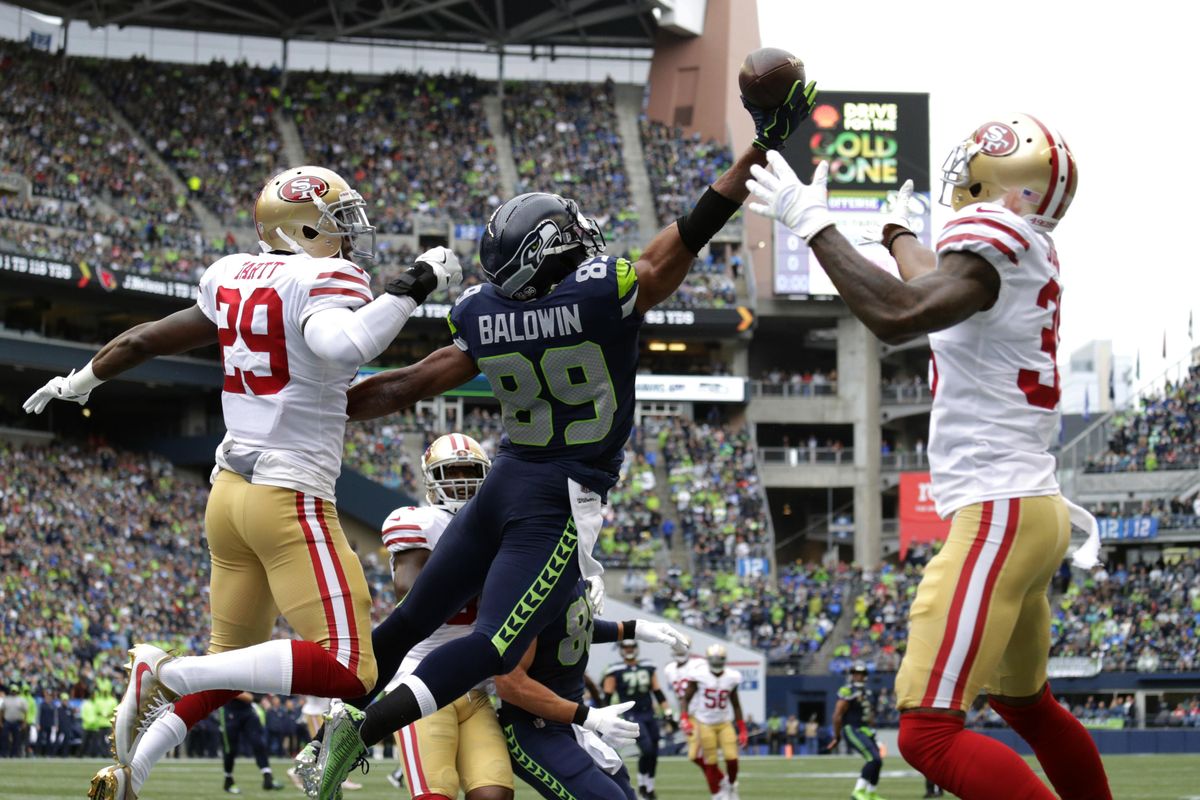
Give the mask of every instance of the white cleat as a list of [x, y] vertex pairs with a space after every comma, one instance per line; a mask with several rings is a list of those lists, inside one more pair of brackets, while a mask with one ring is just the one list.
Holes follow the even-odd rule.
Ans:
[[728, 785], [726, 789], [726, 800], [740, 800], [737, 782]]
[[719, 798], [719, 800], [729, 800], [730, 797], [731, 787], [728, 776], [723, 774], [720, 782], [717, 795], [714, 795], [714, 798]]
[[161, 649], [150, 644], [137, 644], [129, 652], [131, 659], [126, 668], [129, 672], [129, 681], [121, 700], [114, 713], [112, 731], [113, 756], [119, 764], [129, 764], [140, 740], [152, 718], [162, 713], [164, 708], [178, 699], [179, 695], [166, 687], [157, 677], [163, 663], [174, 658]]
[[118, 764], [107, 766], [98, 771], [92, 780], [88, 793], [89, 800], [138, 800], [133, 788], [130, 767]]

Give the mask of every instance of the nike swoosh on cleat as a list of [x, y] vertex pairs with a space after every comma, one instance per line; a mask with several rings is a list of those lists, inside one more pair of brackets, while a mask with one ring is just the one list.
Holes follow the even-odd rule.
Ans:
[[140, 704], [142, 695], [141, 694], [141, 683], [144, 674], [151, 672], [150, 666], [143, 662], [138, 667], [136, 677], [136, 701]]

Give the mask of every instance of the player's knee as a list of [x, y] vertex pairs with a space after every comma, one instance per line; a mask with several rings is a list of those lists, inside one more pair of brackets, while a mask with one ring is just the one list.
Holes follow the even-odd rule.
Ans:
[[483, 786], [472, 790], [465, 795], [466, 800], [513, 800], [514, 796], [514, 791], [509, 788], [498, 786]]
[[961, 717], [942, 714], [925, 714], [910, 712], [901, 715], [898, 740], [898, 749], [905, 760], [920, 771], [925, 772], [927, 767], [937, 762], [949, 748], [955, 735], [963, 729], [965, 721]]
[[506, 674], [515, 669], [524, 654], [524, 647], [510, 646], [503, 649], [493, 640], [487, 640], [487, 652], [494, 657], [496, 664], [496, 675]]

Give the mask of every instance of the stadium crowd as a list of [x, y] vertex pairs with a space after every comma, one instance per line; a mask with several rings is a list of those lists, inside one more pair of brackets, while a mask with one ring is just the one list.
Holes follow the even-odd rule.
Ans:
[[1087, 466], [1088, 472], [1117, 472], [1192, 469], [1200, 468], [1200, 364], [1190, 366], [1187, 376], [1177, 381], [1167, 380], [1161, 392], [1143, 398], [1140, 407], [1129, 412], [1119, 412], [1113, 419], [1108, 451]]
[[614, 85], [610, 80], [602, 84], [530, 82], [505, 84], [504, 116], [511, 142], [518, 179], [517, 192], [544, 191], [557, 193], [576, 200], [584, 214], [595, 217], [609, 241], [636, 235], [637, 215], [629, 192], [614, 108]]
[[[688, 138], [681, 129], [642, 117], [640, 121], [641, 133], [648, 176], [650, 180], [659, 225], [665, 226], [690, 211], [695, 202], [710, 184], [734, 163], [730, 147], [712, 140], [705, 140], [697, 133]], [[735, 229], [741, 227], [740, 213], [727, 224]]]
[[382, 233], [408, 234], [414, 232], [414, 222], [419, 219], [477, 225], [486, 220], [501, 200], [496, 156], [481, 100], [491, 89], [476, 77], [463, 74], [430, 75], [401, 73], [374, 80], [352, 75], [323, 73], [294, 77], [286, 101], [310, 160], [338, 171], [366, 198], [369, 216]]

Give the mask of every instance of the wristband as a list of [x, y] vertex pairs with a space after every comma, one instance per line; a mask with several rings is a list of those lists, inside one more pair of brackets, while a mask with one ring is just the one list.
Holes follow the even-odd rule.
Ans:
[[583, 727], [586, 721], [590, 709], [585, 705], [578, 703], [572, 722], [576, 725]]
[[740, 733], [747, 733], [747, 728], [744, 720], [737, 720], [737, 726]]
[[84, 395], [89, 393], [95, 388], [105, 381], [99, 378], [94, 375], [91, 361], [86, 365], [67, 379], [67, 384], [70, 391], [77, 395]]
[[622, 639], [636, 639], [636, 620], [622, 621]]
[[438, 288], [438, 278], [433, 267], [425, 262], [418, 262], [403, 273], [389, 282], [386, 287], [387, 292], [394, 295], [411, 297], [418, 305], [424, 302], [430, 293]]
[[905, 235], [916, 237], [915, 233], [908, 229], [900, 226], [892, 225], [898, 229], [889, 236], [885, 234], [882, 239], [881, 243], [888, 251], [890, 255], [892, 248], [896, 240]]
[[695, 255], [715, 236], [741, 207], [741, 203], [723, 196], [710, 186], [700, 198], [691, 212], [677, 219], [677, 225], [680, 236], [686, 248]]

